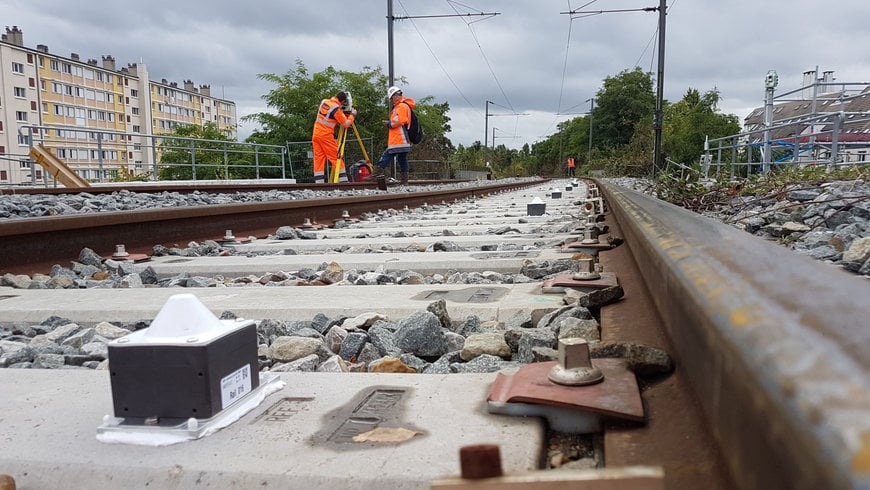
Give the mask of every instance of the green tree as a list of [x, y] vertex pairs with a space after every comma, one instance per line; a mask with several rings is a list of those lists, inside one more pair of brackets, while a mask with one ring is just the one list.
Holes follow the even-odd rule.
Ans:
[[594, 124], [593, 145], [600, 149], [613, 148], [628, 144], [634, 133], [636, 124], [644, 119], [652, 120], [655, 107], [655, 95], [653, 91], [653, 85], [652, 74], [643, 72], [639, 67], [635, 67], [632, 71], [624, 70], [614, 77], [608, 77], [604, 80], [603, 87], [598, 92], [596, 97], [597, 107], [593, 110]]
[[[243, 148], [231, 139], [226, 131], [220, 129], [213, 123], [209, 122], [202, 126], [190, 125], [177, 126], [172, 134], [162, 139], [158, 147], [159, 168], [158, 173], [160, 180], [220, 180], [236, 178], [255, 178], [257, 174], [250, 148]], [[280, 164], [280, 157], [273, 155], [262, 155], [258, 162], [266, 167]], [[259, 174], [262, 177], [280, 177], [280, 172], [273, 168], [272, 175]]]
[[[663, 154], [677, 162], [685, 164], [697, 164], [702, 153], [705, 137], [712, 139], [735, 134], [740, 132], [740, 126], [737, 116], [732, 114], [723, 114], [718, 111], [718, 104], [720, 100], [720, 92], [715, 88], [702, 94], [694, 88], [689, 88], [681, 101], [666, 107], [664, 113], [663, 140]], [[730, 158], [730, 154], [723, 157]]]
[[[387, 132], [382, 123], [388, 118], [389, 109], [385, 97], [388, 79], [379, 68], [364, 67], [360, 73], [339, 70], [331, 66], [318, 73], [310, 74], [301, 60], [297, 60], [295, 67], [283, 75], [261, 74], [259, 78], [273, 83], [275, 87], [262, 97], [271, 111], [243, 116], [243, 120], [256, 122], [261, 128], [252, 133], [247, 141], [281, 145], [291, 142], [310, 142], [316, 111], [321, 100], [342, 91], [350, 93], [354, 107], [359, 113], [355, 123], [362, 139], [372, 138], [374, 148], [367, 148], [371, 159], [376, 161], [387, 144]], [[453, 146], [444, 134], [450, 130], [447, 103], [435, 104], [432, 97], [406, 93], [417, 101], [415, 111], [426, 135], [425, 141], [411, 150], [410, 159], [432, 159], [445, 160]], [[307, 155], [310, 145], [290, 145], [290, 156], [297, 178], [304, 179], [311, 176], [311, 162]], [[348, 156], [351, 148], [357, 146], [351, 133], [348, 140]]]

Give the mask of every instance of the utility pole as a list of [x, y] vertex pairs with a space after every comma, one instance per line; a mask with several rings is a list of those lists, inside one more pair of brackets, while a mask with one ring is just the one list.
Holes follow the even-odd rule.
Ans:
[[485, 103], [486, 101], [485, 108], [486, 106], [485, 115], [485, 128], [484, 135], [485, 133], [484, 146], [485, 149], [488, 145], [488, 120], [490, 116], [490, 115], [488, 111], [489, 104], [493, 104], [494, 103], [486, 99]]
[[393, 16], [393, 0], [387, 0], [388, 46], [388, 80], [389, 86], [395, 85], [394, 58], [393, 27], [394, 20], [399, 20], [423, 18], [467, 17], [476, 16], [490, 16], [500, 15], [500, 13], [490, 13], [480, 12], [476, 13], [456, 14], [434, 15], [412, 16]]
[[773, 106], [774, 92], [778, 83], [778, 77], [775, 71], [769, 70], [765, 78], [765, 99], [764, 122], [763, 140], [762, 173], [767, 174], [770, 169], [771, 158], [770, 127], [772, 126], [773, 112]]
[[393, 11], [393, 4], [392, 0], [387, 0], [387, 21], [388, 26], [387, 30], [388, 34], [388, 86], [394, 86], [394, 58], [393, 35], [393, 24], [394, 20]]
[[596, 11], [583, 11], [579, 9], [559, 13], [571, 15], [572, 20], [576, 16], [582, 17], [607, 13], [635, 12], [640, 11], [649, 12], [658, 11], [659, 15], [658, 22], [658, 67], [656, 89], [657, 87], [654, 117], [655, 140], [654, 147], [653, 175], [661, 163], [661, 146], [663, 119], [663, 101], [665, 46], [665, 31], [667, 7], [666, 0], [659, 0], [659, 7], [649, 7], [633, 9], [600, 10]]
[[589, 135], [587, 165], [591, 165], [592, 147], [592, 143], [593, 117], [595, 98], [591, 98], [586, 100], [586, 102], [590, 102], [589, 121]]
[[654, 120], [655, 133], [654, 150], [654, 158], [653, 177], [661, 164], [661, 152], [663, 117], [663, 100], [665, 55], [665, 42], [666, 10], [667, 12], [666, 0], [660, 0], [658, 9], [659, 17], [658, 62], [656, 105]]

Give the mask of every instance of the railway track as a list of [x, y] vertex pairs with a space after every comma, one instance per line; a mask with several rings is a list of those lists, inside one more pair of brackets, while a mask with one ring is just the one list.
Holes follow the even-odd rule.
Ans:
[[[124, 242], [132, 253], [150, 251], [154, 244], [219, 238], [230, 228], [237, 237], [272, 234], [278, 226], [301, 225], [307, 217], [328, 224], [346, 210], [353, 216], [393, 208], [345, 229], [313, 230], [322, 240], [258, 240], [232, 248], [251, 257], [160, 257], [148, 263], [163, 285], [185, 275], [222, 278], [203, 288], [38, 290], [0, 289], [0, 325], [39, 323], [53, 313], [85, 326], [105, 321], [128, 326], [154, 317], [173, 292], [192, 292], [213, 312], [275, 322], [309, 322], [318, 312], [332, 319], [377, 310], [392, 319], [407, 318], [442, 298], [457, 332], [505, 328], [520, 315], [537, 324], [567, 307], [557, 285], [517, 282], [517, 275], [567, 262], [575, 269], [588, 254], [596, 254], [602, 271], [615, 274], [624, 294], [619, 301], [591, 307], [601, 345], [617, 346], [617, 354], [593, 354], [632, 363], [642, 405], [642, 422], [609, 412], [593, 435], [571, 437], [533, 419], [486, 414], [482, 407], [496, 374], [373, 374], [283, 373], [279, 377], [290, 386], [238, 422], [213, 436], [167, 448], [114, 447], [94, 441], [95, 426], [112, 405], [100, 371], [0, 370], [0, 386], [8, 395], [0, 404], [11, 432], [0, 454], [0, 471], [35, 489], [78, 477], [108, 487], [150, 482], [158, 487], [199, 483], [272, 484], [326, 489], [347, 479], [362, 487], [426, 488], [435, 477], [460, 473], [458, 446], [498, 442], [507, 474], [549, 466], [659, 469], [640, 479], [640, 488], [863, 488], [870, 485], [870, 399], [865, 306], [847, 298], [868, 298], [868, 283], [627, 189], [600, 184], [608, 207], [601, 246], [559, 247], [559, 243], [584, 239], [573, 227], [583, 222], [580, 201], [586, 188], [555, 180], [520, 190], [494, 187], [462, 190], [463, 196], [429, 192], [330, 200], [324, 203], [276, 203], [225, 207], [229, 214], [199, 209], [144, 211], [121, 215], [20, 220], [17, 227], [1, 223], [3, 272], [32, 272], [77, 255], [86, 245], [105, 255]], [[338, 407], [359, 403], [360, 394], [406, 393], [403, 422], [426, 434], [421, 439], [358, 451], [329, 438], [329, 421], [347, 416]], [[677, 367], [672, 374], [639, 362], [630, 349], [669, 353]], [[256, 277], [308, 268], [314, 273], [290, 275], [265, 287], [242, 287], [227, 278]], [[346, 286], [298, 287], [325, 283], [326, 262], [341, 264]], [[59, 407], [45, 407], [57, 396], [71, 397], [73, 422], [58, 419]], [[277, 451], [299, 453], [298, 461], [263, 464], [264, 455]], [[527, 216], [527, 202], [539, 195], [547, 205], [546, 216]], [[448, 278], [479, 277], [482, 271], [502, 282], [448, 283]], [[598, 488], [609, 488], [607, 481], [633, 481], [633, 472], [598, 477]], [[82, 443], [93, 455], [57, 457], [70, 445]], [[355, 287], [376, 270], [387, 284]], [[563, 468], [563, 481], [597, 477]], [[463, 251], [428, 253], [410, 250], [443, 249], [449, 241]], [[130, 458], [139, 462], [120, 474], [111, 468]], [[27, 430], [30, 418], [51, 433]], [[426, 214], [401, 211], [428, 203]], [[428, 357], [418, 370], [432, 369], [435, 359]], [[381, 471], [355, 470], [373, 462]], [[472, 201], [437, 206], [469, 196]], [[587, 406], [581, 413], [603, 413]]]
[[[82, 248], [88, 247], [103, 255], [112, 255], [117, 244], [125, 244], [128, 253], [151, 254], [154, 244], [166, 243], [171, 244], [222, 238], [229, 228], [239, 236], [265, 236], [281, 226], [300, 226], [308, 219], [328, 225], [348, 212], [352, 216], [387, 208], [433, 204], [528, 186], [528, 181], [484, 186], [452, 187], [444, 190], [407, 193], [385, 193], [329, 199], [251, 203], [234, 205], [173, 208], [63, 216], [0, 220], [0, 270], [14, 273], [47, 272], [53, 264], [66, 262], [77, 257]], [[149, 188], [149, 192], [173, 192], [262, 190], [263, 186], [245, 186], [241, 187], [192, 185], [187, 187], [171, 186]], [[371, 184], [346, 184], [338, 189], [371, 189]], [[312, 186], [293, 187], [293, 189], [316, 187]]]

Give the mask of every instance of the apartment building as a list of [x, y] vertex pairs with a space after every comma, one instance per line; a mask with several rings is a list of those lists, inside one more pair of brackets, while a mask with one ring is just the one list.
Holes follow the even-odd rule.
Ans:
[[101, 60], [89, 59], [83, 60], [75, 52], [66, 57], [51, 53], [46, 45], [39, 45], [34, 49], [24, 47], [22, 30], [13, 25], [0, 39], [0, 185], [15, 185], [41, 181], [43, 171], [37, 166], [32, 173], [28, 154], [32, 144], [43, 144], [84, 179], [100, 180], [109, 177], [123, 167], [133, 174], [153, 170], [157, 155], [154, 135], [172, 133], [177, 125], [203, 125], [210, 122], [235, 140], [237, 120], [235, 102], [211, 96], [209, 85], [196, 86], [186, 79], [181, 86], [168, 80], [151, 81], [145, 63], [133, 63], [119, 69], [111, 55], [102, 56]]

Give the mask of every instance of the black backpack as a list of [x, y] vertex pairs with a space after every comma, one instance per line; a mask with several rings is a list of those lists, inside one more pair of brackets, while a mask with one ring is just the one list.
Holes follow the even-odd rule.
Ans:
[[409, 141], [413, 144], [417, 144], [422, 141], [424, 136], [424, 132], [414, 111], [408, 103], [404, 102], [408, 107], [410, 112], [410, 122], [409, 126], [407, 130]]

